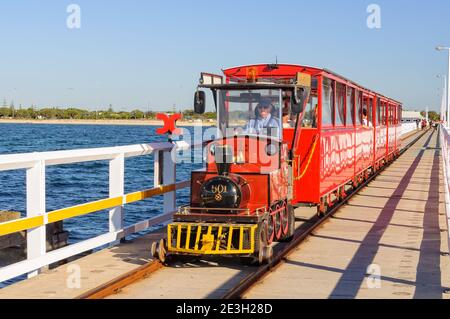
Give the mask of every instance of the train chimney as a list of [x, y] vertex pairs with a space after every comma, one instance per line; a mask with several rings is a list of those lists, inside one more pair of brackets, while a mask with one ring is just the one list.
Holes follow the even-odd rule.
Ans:
[[228, 145], [218, 145], [215, 149], [215, 161], [217, 169], [219, 175], [224, 176], [228, 175], [230, 171], [230, 166], [233, 162], [233, 153], [231, 147]]

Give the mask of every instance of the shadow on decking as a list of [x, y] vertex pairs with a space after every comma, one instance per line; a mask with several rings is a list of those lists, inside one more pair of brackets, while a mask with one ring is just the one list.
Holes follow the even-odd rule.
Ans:
[[[368, 187], [371, 189], [379, 189], [390, 190], [394, 190], [397, 188], [393, 187], [388, 187], [372, 186], [372, 185]], [[428, 194], [428, 191], [417, 190], [411, 189], [406, 190], [409, 192], [415, 192], [419, 193]], [[436, 192], [436, 194], [445, 194], [445, 192], [441, 191], [443, 192]]]
[[[351, 218], [338, 217], [335, 217], [332, 219], [347, 221], [359, 223], [374, 224], [376, 223], [368, 220], [364, 220]], [[391, 226], [402, 227], [406, 228], [422, 230], [424, 228], [422, 227], [411, 225], [399, 224], [393, 223], [388, 224]]]
[[[425, 211], [423, 223], [424, 232], [420, 250], [420, 256], [417, 270], [415, 298], [424, 298], [428, 297], [437, 298], [442, 298], [440, 263], [440, 243], [441, 237], [439, 221], [439, 205], [436, 205], [436, 199], [434, 194], [439, 193], [439, 185], [440, 161], [439, 152], [437, 149], [434, 155], [428, 201], [425, 206]], [[438, 137], [436, 146], [439, 147], [439, 137]]]
[[[395, 212], [399, 212], [410, 213], [419, 214], [423, 215], [424, 213], [423, 211], [407, 209], [401, 209], [397, 207], [395, 207], [394, 210]], [[375, 209], [380, 209], [384, 207], [371, 206], [365, 205], [348, 204], [345, 206], [350, 207], [366, 208]]]
[[[338, 282], [331, 293], [329, 297], [336, 297], [343, 296], [352, 298], [356, 297], [366, 277], [366, 267], [372, 264], [378, 250], [373, 247], [379, 247], [381, 238], [392, 219], [395, 210], [413, 177], [414, 173], [425, 153], [425, 150], [421, 150], [406, 173], [403, 177], [393, 195], [387, 202], [376, 221], [364, 239]], [[426, 203], [426, 207], [424, 217], [424, 234], [421, 245], [419, 263], [417, 270], [417, 274], [416, 281], [411, 283], [416, 287], [414, 298], [442, 298], [441, 276], [440, 269], [440, 233], [439, 240], [436, 240], [436, 235], [439, 231], [439, 224], [438, 199], [435, 194], [439, 189], [439, 153], [435, 152], [430, 182], [429, 197]], [[429, 145], [434, 134], [434, 133], [429, 136], [425, 146]]]

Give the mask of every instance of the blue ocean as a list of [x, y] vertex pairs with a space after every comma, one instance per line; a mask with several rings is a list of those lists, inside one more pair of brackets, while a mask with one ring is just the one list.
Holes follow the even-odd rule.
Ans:
[[[168, 141], [167, 137], [156, 135], [156, 126], [88, 125], [3, 124], [0, 124], [0, 155], [22, 153], [78, 149], [106, 147]], [[101, 199], [108, 198], [109, 194], [109, 161], [100, 161], [77, 164], [54, 166], [46, 167], [46, 209], [50, 211]], [[25, 217], [26, 207], [26, 170], [0, 172], [0, 210], [21, 212]], [[73, 244], [108, 232], [108, 211], [103, 211], [64, 221], [64, 227], [69, 233], [69, 243]], [[143, 190], [153, 187], [153, 154], [141, 157], [129, 158], [125, 160], [125, 193]], [[162, 195], [143, 201], [125, 206], [125, 225], [131, 225], [162, 213]], [[193, 164], [194, 157], [198, 163], [202, 156], [201, 151], [183, 157], [185, 162], [177, 165], [177, 181], [189, 180], [191, 170], [201, 168], [202, 164]], [[177, 191], [177, 205], [187, 204], [189, 200], [189, 188]]]

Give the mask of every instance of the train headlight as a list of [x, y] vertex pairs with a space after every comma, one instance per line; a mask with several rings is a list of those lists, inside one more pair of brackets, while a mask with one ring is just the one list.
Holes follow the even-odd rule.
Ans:
[[278, 152], [278, 146], [275, 144], [268, 144], [265, 149], [266, 150], [266, 154], [269, 156], [273, 156], [277, 154]]

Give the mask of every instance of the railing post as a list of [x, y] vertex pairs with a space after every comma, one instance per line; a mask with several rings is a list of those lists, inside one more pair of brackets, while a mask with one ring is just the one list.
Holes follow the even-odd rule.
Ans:
[[161, 186], [162, 182], [162, 178], [161, 180], [162, 174], [163, 160], [164, 160], [162, 156], [164, 154], [160, 151], [155, 151], [154, 154], [154, 186], [155, 188]]
[[[34, 167], [27, 169], [26, 174], [26, 193], [27, 213], [27, 217], [33, 217], [43, 215], [45, 215], [46, 211], [45, 169], [45, 161], [37, 161]], [[44, 225], [39, 227], [27, 230], [27, 259], [30, 260], [42, 256], [46, 254], [46, 226]], [[39, 269], [38, 269], [28, 274], [28, 278], [34, 277], [39, 273]]]
[[[124, 194], [125, 165], [124, 164], [124, 154], [120, 154], [119, 156], [109, 162], [109, 196], [114, 197], [123, 196]], [[124, 223], [124, 206], [122, 205], [114, 208], [109, 211], [109, 232], [116, 232], [123, 229]]]
[[[176, 172], [175, 159], [172, 159], [172, 151], [164, 151], [163, 156], [162, 180], [164, 185], [170, 185], [176, 183]], [[176, 211], [176, 189], [175, 191], [164, 194], [164, 213], [168, 213]]]

